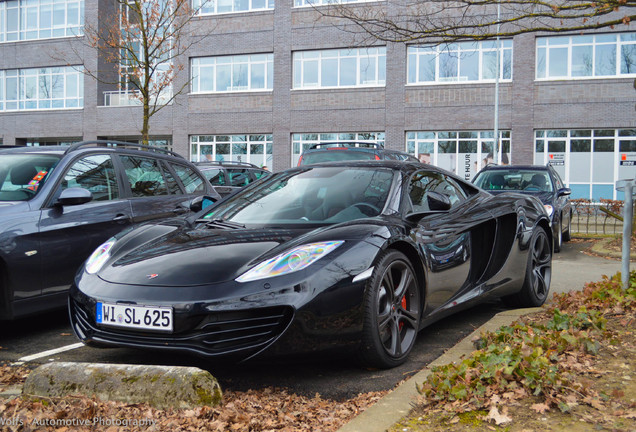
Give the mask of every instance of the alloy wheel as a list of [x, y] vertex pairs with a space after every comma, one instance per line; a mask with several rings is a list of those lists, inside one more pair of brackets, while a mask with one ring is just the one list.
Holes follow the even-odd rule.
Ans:
[[410, 350], [418, 331], [420, 309], [419, 305], [420, 299], [415, 277], [410, 267], [404, 262], [399, 259], [390, 263], [385, 270], [377, 293], [377, 327], [381, 344], [388, 355], [392, 357], [399, 357]]

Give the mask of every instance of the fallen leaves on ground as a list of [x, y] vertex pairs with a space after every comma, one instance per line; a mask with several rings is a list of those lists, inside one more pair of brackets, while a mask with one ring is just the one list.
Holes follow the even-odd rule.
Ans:
[[21, 367], [6, 365], [0, 365], [0, 390], [8, 386], [9, 386], [21, 383], [25, 380], [30, 371], [31, 370], [25, 367]]
[[[107, 402], [81, 396], [73, 396], [62, 398], [30, 398], [26, 397], [0, 401], [0, 418], [9, 423], [0, 427], [0, 431], [29, 430], [64, 432], [77, 431], [105, 430], [109, 432], [130, 431], [220, 431], [224, 432], [265, 431], [289, 432], [296, 431], [334, 431], [381, 398], [386, 392], [366, 393], [345, 401], [333, 401], [320, 396], [306, 397], [288, 393], [285, 389], [266, 388], [244, 392], [225, 391], [222, 405], [215, 407], [204, 406], [193, 409], [154, 409], [145, 404], [128, 404], [117, 402]], [[24, 372], [11, 371], [9, 366], [3, 366], [0, 373], [18, 377]], [[21, 429], [12, 426], [26, 427]]]

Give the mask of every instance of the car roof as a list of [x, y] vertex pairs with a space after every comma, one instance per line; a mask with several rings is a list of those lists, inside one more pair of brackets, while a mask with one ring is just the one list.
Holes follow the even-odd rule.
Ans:
[[490, 164], [480, 170], [480, 171], [501, 170], [530, 170], [545, 171], [549, 170], [549, 165], [500, 165]]
[[386, 168], [407, 173], [421, 169], [427, 169], [431, 171], [447, 173], [455, 177], [455, 175], [435, 166], [413, 161], [408, 161], [388, 160], [385, 159], [381, 160], [361, 160], [339, 161], [334, 161], [324, 162], [306, 165], [297, 166], [288, 170], [306, 170], [315, 168], [334, 167], [347, 167], [358, 168], [367, 167]]
[[69, 146], [25, 146], [3, 149], [2, 153], [20, 154], [25, 153], [54, 154], [62, 156], [66, 154], [74, 153], [84, 150], [92, 150], [98, 148], [103, 151], [116, 152], [121, 152], [122, 150], [139, 152], [147, 155], [150, 154], [170, 157], [179, 159], [185, 162], [185, 158], [177, 153], [158, 147], [112, 140], [93, 140], [89, 141], [83, 141], [75, 143]]
[[434, 172], [446, 175], [461, 183], [470, 185], [470, 183], [463, 179], [455, 173], [433, 165], [423, 163], [418, 161], [408, 160], [391, 160], [383, 159], [381, 160], [366, 160], [334, 161], [297, 166], [280, 172], [301, 171], [317, 168], [332, 167], [341, 167], [363, 168], [368, 167], [385, 168], [400, 172], [404, 175], [409, 176], [415, 171], [424, 169], [428, 171]]
[[385, 150], [379, 144], [370, 142], [341, 142], [335, 141], [333, 142], [327, 142], [314, 144], [309, 147], [306, 151], [327, 150], [335, 147], [344, 148], [355, 150]]
[[236, 161], [204, 161], [202, 162], [195, 162], [195, 165], [201, 170], [207, 168], [230, 167], [240, 167], [256, 169], [262, 169], [254, 164], [246, 162]]

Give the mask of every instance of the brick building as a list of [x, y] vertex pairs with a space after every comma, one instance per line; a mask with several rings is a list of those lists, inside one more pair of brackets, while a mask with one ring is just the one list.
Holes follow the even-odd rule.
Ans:
[[[504, 150], [501, 163], [553, 163], [576, 198], [622, 198], [613, 188], [618, 179], [636, 177], [636, 90], [632, 87], [636, 74], [636, 31], [628, 26], [585, 34], [555, 35], [526, 34], [500, 41], [469, 42], [438, 47], [406, 45], [399, 43], [375, 43], [365, 47], [350, 34], [322, 19], [302, 0], [254, 0], [232, 1], [219, 0], [205, 4], [196, 20], [200, 28], [211, 33], [189, 51], [175, 89], [191, 80], [189, 90], [152, 118], [150, 129], [154, 142], [165, 145], [191, 159], [240, 159], [279, 170], [294, 166], [302, 149], [312, 144], [332, 140], [371, 141], [416, 154], [423, 159], [469, 178], [492, 156], [496, 70], [493, 62], [499, 45], [499, 124]], [[2, 144], [42, 145], [98, 138], [136, 140], [140, 137], [141, 107], [132, 104], [127, 94], [82, 74], [79, 67], [95, 70], [102, 64], [96, 52], [83, 41], [82, 23], [95, 27], [112, 9], [112, 2], [104, 0], [11, 0], [0, 2], [0, 137]], [[365, 3], [365, 7], [392, 7], [390, 1]]]

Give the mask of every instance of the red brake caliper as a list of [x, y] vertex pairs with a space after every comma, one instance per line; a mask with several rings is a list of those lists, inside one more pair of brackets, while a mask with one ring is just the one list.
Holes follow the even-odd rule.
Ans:
[[[407, 307], [407, 303], [406, 296], [403, 296], [402, 300], [401, 298], [401, 306], [405, 311]], [[401, 322], [399, 324], [399, 328], [401, 331], [405, 323]]]

